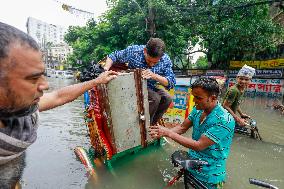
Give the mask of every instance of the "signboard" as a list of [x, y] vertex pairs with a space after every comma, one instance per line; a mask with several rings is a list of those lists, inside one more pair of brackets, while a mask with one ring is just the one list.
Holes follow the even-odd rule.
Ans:
[[206, 76], [224, 76], [224, 70], [207, 70], [206, 72]]
[[187, 70], [187, 75], [192, 76], [196, 76], [205, 75], [206, 70]]
[[260, 69], [267, 69], [280, 68], [284, 68], [284, 59], [272, 59], [274, 60], [258, 61], [230, 61], [230, 68], [240, 68], [245, 64], [252, 67]]
[[273, 78], [279, 78], [283, 77], [283, 75], [282, 70], [278, 69], [267, 69], [269, 70], [265, 69], [267, 70], [256, 70], [256, 77], [260, 77]]
[[[257, 68], [256, 73], [254, 77], [259, 78], [257, 77], [264, 78], [283, 78], [283, 71], [280, 69], [258, 69]], [[230, 77], [236, 77], [238, 73], [239, 70], [229, 70], [228, 75]]]
[[178, 85], [173, 89], [175, 90], [170, 90], [170, 94], [173, 98], [173, 102], [172, 103], [163, 117], [165, 121], [165, 122], [172, 123], [177, 123], [181, 124], [191, 111], [193, 107], [194, 103], [193, 102], [193, 97], [194, 96], [190, 95], [191, 88], [190, 90], [189, 86], [178, 86]]
[[274, 60], [262, 61], [260, 64], [259, 68], [262, 68], [260, 69], [265, 68], [284, 68], [284, 59], [276, 59]]
[[246, 64], [247, 65], [255, 68], [259, 68], [260, 61], [230, 61], [230, 68], [240, 68]]
[[[246, 96], [254, 97], [258, 96], [262, 97], [277, 98], [282, 98], [284, 90], [283, 91], [284, 81], [283, 79], [252, 79], [252, 80], [248, 86], [248, 87], [245, 93]], [[233, 78], [230, 78], [229, 81], [229, 87], [235, 84], [236, 82], [237, 81]]]

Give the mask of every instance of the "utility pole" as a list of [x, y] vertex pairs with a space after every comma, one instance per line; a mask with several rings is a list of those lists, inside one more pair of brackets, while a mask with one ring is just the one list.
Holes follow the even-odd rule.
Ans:
[[154, 21], [155, 19], [155, 11], [153, 7], [152, 2], [151, 0], [148, 0], [148, 15], [146, 15], [146, 14], [143, 10], [139, 4], [136, 0], [131, 0], [131, 2], [135, 3], [137, 6], [140, 12], [144, 15], [145, 19], [145, 23], [146, 27], [145, 31], [148, 33], [149, 32], [150, 37], [155, 37], [156, 33], [156, 29]]
[[151, 0], [149, 0], [148, 5], [148, 17], [146, 19], [146, 28], [147, 26], [146, 30], [149, 32], [150, 36], [151, 37], [155, 37], [156, 33], [156, 29], [154, 19], [155, 21], [155, 10], [153, 8]]

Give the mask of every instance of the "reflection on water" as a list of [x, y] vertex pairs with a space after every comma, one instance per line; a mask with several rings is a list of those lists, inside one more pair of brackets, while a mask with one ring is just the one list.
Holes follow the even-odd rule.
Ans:
[[[90, 146], [86, 127], [84, 123], [82, 110], [83, 106], [82, 97], [73, 102], [64, 106], [45, 112], [41, 113], [41, 125], [38, 132], [38, 139], [36, 143], [31, 146], [27, 152], [26, 165], [22, 181], [22, 186], [27, 189], [34, 188], [65, 188], [70, 189], [74, 188], [99, 189], [161, 189], [171, 177], [175, 175], [176, 170], [173, 170], [169, 158], [171, 153], [178, 149], [185, 149], [170, 141], [171, 145], [167, 143], [161, 147], [151, 147], [150, 149], [117, 161], [112, 164], [112, 169], [106, 167], [98, 161], [95, 168], [97, 174], [92, 178], [87, 178], [86, 171], [84, 167], [76, 157], [73, 151], [76, 146], [82, 146], [86, 148]], [[283, 151], [284, 139], [284, 117], [270, 108], [271, 102], [264, 99], [246, 99], [242, 109], [257, 120], [259, 131], [264, 141], [255, 140], [248, 137], [236, 134], [233, 141], [232, 151], [228, 161], [228, 180], [225, 186], [226, 189], [247, 188], [258, 188], [248, 184], [248, 178], [255, 178], [267, 181], [281, 188], [284, 188], [284, 155]], [[57, 79], [50, 80], [52, 89], [67, 85], [72, 81], [65, 81]], [[177, 189], [182, 189], [184, 185], [180, 182], [170, 188]], [[191, 135], [190, 131], [187, 135]]]

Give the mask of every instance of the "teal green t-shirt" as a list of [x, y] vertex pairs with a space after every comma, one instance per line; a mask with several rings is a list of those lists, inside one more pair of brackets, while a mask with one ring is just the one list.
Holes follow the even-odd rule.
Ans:
[[193, 129], [192, 138], [197, 141], [199, 140], [202, 135], [204, 135], [216, 143], [201, 151], [195, 151], [190, 149], [189, 154], [192, 159], [197, 159], [207, 161], [208, 165], [202, 167], [202, 171], [196, 170], [189, 170], [196, 178], [200, 180], [205, 182], [214, 184], [225, 181], [226, 177], [226, 161], [229, 154], [233, 136], [234, 132], [235, 121], [234, 120], [230, 113], [226, 110], [218, 103], [209, 115], [208, 115], [200, 126], [200, 118], [204, 110], [198, 110], [194, 107], [191, 113], [187, 118], [193, 122]]

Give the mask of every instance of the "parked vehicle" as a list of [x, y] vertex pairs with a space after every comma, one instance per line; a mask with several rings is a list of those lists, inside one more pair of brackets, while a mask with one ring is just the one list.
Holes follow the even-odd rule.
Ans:
[[46, 76], [49, 77], [59, 78], [63, 79], [67, 78], [65, 79], [70, 79], [74, 78], [74, 76], [73, 71], [69, 70], [64, 71], [62, 70], [46, 69]]
[[46, 68], [45, 71], [45, 75], [48, 77], [52, 77], [52, 75], [53, 75], [55, 70], [54, 70], [50, 68]]
[[63, 77], [67, 79], [71, 79], [75, 77], [74, 76], [73, 71], [68, 70], [63, 72]]
[[64, 71], [59, 70], [55, 70], [54, 74], [55, 78], [63, 78], [64, 75]]

